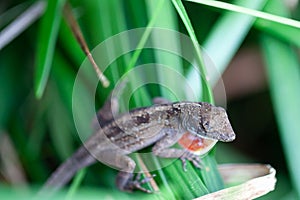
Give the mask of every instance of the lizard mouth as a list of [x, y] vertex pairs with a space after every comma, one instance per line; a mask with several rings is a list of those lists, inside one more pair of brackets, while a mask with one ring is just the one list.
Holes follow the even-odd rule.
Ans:
[[219, 140], [219, 138], [215, 136], [218, 134], [212, 133], [208, 133], [200, 132], [200, 133], [193, 130], [188, 130], [191, 134], [196, 136], [197, 137], [204, 139], [213, 140]]
[[207, 136], [206, 137], [214, 139], [219, 141], [226, 142], [230, 142], [234, 140], [235, 138], [235, 134], [233, 133], [228, 134], [226, 133], [217, 133], [219, 134], [213, 133], [206, 133]]
[[230, 142], [236, 139], [234, 138], [236, 137], [234, 132], [230, 133], [219, 133], [211, 132], [213, 133], [207, 132], [205, 133], [201, 132], [199, 133], [192, 130], [189, 130], [189, 132], [198, 137], [211, 140], [215, 140], [223, 142]]

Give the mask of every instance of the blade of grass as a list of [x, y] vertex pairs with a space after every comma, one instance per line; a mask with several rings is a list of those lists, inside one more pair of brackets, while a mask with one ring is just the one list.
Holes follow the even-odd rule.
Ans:
[[18, 4], [13, 7], [10, 8], [4, 12], [1, 9], [0, 18], [0, 29], [7, 25], [21, 14], [30, 4], [29, 2], [25, 2]]
[[[172, 90], [173, 93], [176, 94], [177, 99], [167, 90], [168, 88], [161, 87], [162, 85], [169, 86], [176, 85], [176, 81], [178, 81], [174, 79], [174, 74], [166, 73], [164, 69], [158, 67], [156, 71], [157, 71], [155, 75], [157, 82], [161, 84], [159, 89], [160, 95], [172, 101], [179, 101], [178, 97], [185, 97], [185, 91], [180, 87], [173, 87]], [[154, 27], [165, 28], [174, 30], [178, 30], [178, 24], [175, 11], [171, 2], [169, 1], [163, 0], [164, 4], [163, 6], [164, 10], [160, 9], [158, 15], [160, 16], [160, 20], [156, 20]], [[155, 62], [164, 65], [173, 69], [178, 73], [183, 74], [183, 66], [179, 56], [155, 49], [154, 52], [155, 58]], [[180, 52], [180, 42], [174, 34], [170, 34], [166, 35], [166, 40], [164, 36], [163, 38], [162, 32], [157, 31], [153, 31], [151, 40], [154, 44], [154, 46], [165, 46], [167, 47], [172, 46], [176, 52]], [[157, 4], [162, 0], [155, 0], [151, 1], [146, 1], [147, 6], [146, 7], [148, 12], [151, 17], [154, 12], [158, 12], [157, 9]]]
[[0, 33], [0, 50], [8, 44], [19, 35], [27, 28], [33, 23], [43, 14], [45, 6], [45, 2], [43, 1], [38, 1], [31, 6], [19, 16], [10, 24], [3, 30]]
[[[44, 175], [46, 174], [45, 169], [43, 165], [39, 160], [39, 151], [37, 154], [36, 149], [28, 146], [28, 142], [29, 142], [33, 141], [28, 141], [28, 134], [26, 131], [26, 127], [24, 126], [24, 122], [23, 118], [19, 118], [14, 121], [12, 125], [12, 129], [10, 135], [15, 144], [15, 146], [20, 155], [22, 155], [21, 159], [24, 167], [29, 176], [33, 180], [38, 181], [36, 180], [41, 180], [45, 178]], [[42, 132], [46, 132], [44, 130], [45, 126], [45, 122], [41, 119], [36, 119], [39, 123], [39, 127], [34, 127]], [[37, 103], [35, 103], [35, 107], [37, 112], [40, 112], [41, 105], [37, 105]], [[37, 118], [41, 117], [38, 113]], [[33, 104], [35, 102], [29, 102]], [[31, 132], [36, 132], [37, 134], [37, 131], [33, 131]], [[27, 158], [25, 159], [23, 161], [23, 158]], [[31, 112], [33, 112], [32, 109]]]
[[9, 49], [0, 53], [0, 92], [0, 106], [1, 110], [0, 115], [0, 129], [7, 129], [4, 127], [8, 126], [9, 121], [11, 121], [11, 117], [15, 115], [14, 114], [19, 105], [23, 103], [23, 97], [20, 91], [26, 91], [25, 87], [20, 87], [20, 81], [22, 86], [24, 86], [22, 80], [21, 80], [24, 75], [24, 68], [22, 69], [11, 67], [12, 66], [18, 66], [22, 64], [21, 59], [15, 59], [15, 54], [14, 56], [15, 50], [13, 49]]
[[[300, 128], [299, 124], [300, 116], [299, 108], [300, 102], [300, 95], [299, 91], [300, 79], [300, 65], [296, 54], [289, 45], [265, 35], [262, 38], [262, 46], [264, 55], [266, 62], [266, 67], [269, 80], [272, 100], [277, 119], [283, 146], [287, 160], [290, 173], [293, 184], [299, 199], [300, 195], [300, 173], [299, 169], [300, 163], [300, 158], [298, 154], [300, 150], [298, 142], [300, 141]], [[277, 13], [283, 15], [287, 15], [287, 10], [280, 1], [274, 1], [272, 6], [270, 8]]]
[[199, 46], [199, 44], [193, 28], [186, 11], [181, 1], [182, 0], [172, 0], [172, 2], [177, 11], [181, 18], [188, 32], [189, 36], [190, 36], [196, 52], [196, 60], [201, 74], [202, 80], [201, 78], [202, 92], [203, 92], [202, 97], [202, 101], [206, 101], [212, 103], [214, 102], [212, 91], [208, 83], [206, 75], [206, 71], [203, 60], [201, 50]]
[[[111, 26], [111, 31], [110, 35], [116, 34], [121, 32], [127, 30], [126, 16], [123, 7], [126, 2], [122, 1], [122, 4], [120, 1], [116, 0], [111, 0], [109, 6], [110, 21], [108, 23], [107, 21], [107, 26]], [[120, 76], [125, 72], [127, 64], [128, 64], [130, 59], [130, 54], [125, 54], [127, 55], [123, 55], [121, 59], [117, 59], [115, 68], [111, 68], [112, 75], [115, 82], [116, 83], [119, 79]], [[111, 56], [114, 56], [116, 51], [118, 51], [118, 49], [122, 49], [123, 50], [128, 48], [129, 44], [129, 40], [127, 41], [128, 40], [123, 41], [119, 40], [114, 43], [114, 47], [110, 51]]]
[[5, 131], [0, 131], [0, 164], [1, 162], [0, 169], [0, 174], [3, 175], [8, 182], [9, 183], [13, 185], [17, 185], [19, 184], [24, 186], [27, 187], [25, 175], [25, 173], [19, 157], [17, 153], [14, 145], [12, 142], [10, 136], [9, 138], [9, 133], [3, 132]]
[[255, 17], [271, 21], [286, 25], [295, 27], [296, 28], [300, 28], [300, 21], [298, 21], [291, 19], [283, 17], [277, 15], [273, 15], [268, 13], [259, 11], [245, 7], [239, 6], [232, 4], [227, 3], [218, 1], [204, 0], [187, 0], [185, 1], [189, 1], [202, 4], [209, 6], [223, 9], [240, 13], [249, 15]]
[[163, 191], [162, 195], [165, 196], [166, 196], [170, 199], [175, 199], [175, 195], [173, 191], [172, 190], [170, 183], [168, 180], [167, 176], [166, 175], [162, 169], [161, 165], [158, 158], [154, 156], [152, 156], [152, 159], [151, 159], [156, 167], [158, 176], [160, 177], [163, 187]]
[[143, 49], [148, 39], [151, 32], [151, 28], [154, 24], [158, 16], [159, 11], [162, 7], [163, 3], [161, 0], [157, 6], [156, 11], [147, 25], [146, 29], [140, 41], [130, 60], [128, 65], [127, 66], [126, 71], [128, 71], [134, 67], [137, 62], [137, 61], [140, 56]]
[[67, 110], [70, 118], [72, 118], [72, 92], [74, 84], [75, 77], [76, 75], [71, 69], [71, 68], [64, 58], [61, 53], [58, 52], [54, 54], [53, 71], [53, 79], [57, 88], [59, 91], [58, 92], [60, 96], [60, 100], [63, 102], [64, 106]]
[[[255, 7], [252, 7], [252, 9], [248, 9], [249, 7], [245, 4], [256, 4], [255, 1], [250, 1], [246, 2], [245, 0], [243, 4], [241, 4], [237, 1], [233, 4], [224, 3], [224, 2], [200, 0], [187, 0], [193, 2], [202, 4], [218, 8], [224, 9], [241, 13], [253, 16], [257, 18], [255, 22], [255, 26], [261, 30], [274, 34], [287, 40], [292, 41], [299, 46], [300, 43], [297, 37], [300, 33], [300, 22], [295, 20], [270, 14], [267, 12], [263, 12], [257, 11]], [[273, 1], [268, 1], [271, 3]], [[293, 37], [290, 35], [294, 35]]]
[[54, 147], [59, 156], [60, 160], [63, 161], [69, 157], [74, 151], [72, 140], [72, 136], [74, 132], [71, 127], [72, 120], [68, 114], [68, 107], [66, 107], [64, 103], [61, 99], [58, 93], [59, 89], [55, 87], [53, 82], [49, 82], [49, 88], [45, 94], [46, 98], [53, 99], [49, 103], [49, 108], [47, 111], [47, 119], [49, 126], [49, 137], [50, 137]]
[[64, 4], [65, 0], [52, 0], [48, 2], [45, 14], [42, 19], [41, 24], [39, 30], [39, 36], [37, 40], [37, 50], [36, 48], [37, 54], [36, 61], [35, 84], [35, 94], [37, 98], [41, 98], [44, 92], [47, 82], [51, 67], [57, 35], [58, 35], [58, 30], [61, 19], [62, 11]]
[[[224, 14], [216, 23], [213, 27], [210, 33], [204, 43], [203, 46], [206, 52], [211, 59], [214, 63], [217, 70], [221, 75], [224, 72], [228, 64], [234, 55], [237, 51], [251, 28], [254, 21], [254, 17], [249, 16], [231, 12], [229, 12]], [[233, 2], [241, 6], [253, 9], [262, 9], [266, 2], [266, 0], [254, 0], [250, 1], [238, 0]], [[211, 74], [209, 78], [212, 85], [214, 85], [218, 81], [219, 75], [217, 74]], [[216, 1], [212, 1], [213, 4]], [[226, 38], [223, 37], [226, 36]]]
[[204, 170], [196, 170], [197, 174], [201, 176], [203, 181], [207, 188], [210, 192], [214, 192], [216, 191], [224, 188], [224, 184], [219, 172], [217, 168], [217, 163], [215, 157], [215, 149], [213, 149], [203, 160], [205, 168]]
[[300, 79], [300, 66], [298, 62], [297, 57], [289, 46], [272, 38], [265, 36], [262, 40], [263, 48], [267, 66], [267, 70], [269, 78], [271, 93], [282, 140], [291, 176], [294, 186], [298, 193], [298, 197], [300, 197], [300, 173], [299, 169], [300, 163], [300, 157], [297, 155], [300, 150], [298, 142], [300, 141], [300, 128], [299, 124], [300, 116], [299, 108], [300, 102], [300, 95], [299, 91]]
[[159, 15], [161, 9], [164, 4], [164, 1], [159, 1], [155, 10], [155, 11], [151, 17], [149, 23], [148, 23], [145, 31], [133, 55], [127, 66], [126, 71], [128, 71], [134, 67], [137, 62], [138, 59], [146, 42], [148, 39], [151, 32], [151, 27], [155, 24], [156, 20]]
[[[127, 65], [126, 70], [127, 72], [132, 69], [133, 69], [136, 64], [138, 60], [149, 37], [152, 30], [153, 25], [155, 24], [160, 12], [163, 7], [165, 1], [159, 1], [156, 6], [145, 29], [145, 30], [140, 39], [139, 43], [138, 43], [132, 56]], [[149, 102], [151, 102], [149, 94], [144, 90], [146, 89], [142, 89], [140, 90], [139, 90], [138, 94], [133, 96], [134, 102], [137, 106], [141, 106], [149, 104]], [[136, 85], [134, 84], [139, 81], [135, 80], [131, 80], [134, 81], [129, 84], [134, 85]]]
[[206, 186], [193, 168], [190, 163], [187, 163], [187, 172], [184, 172], [182, 168], [182, 163], [179, 159], [165, 169], [164, 171], [168, 179], [171, 188], [178, 200], [179, 199], [190, 199], [201, 196], [205, 194], [209, 193], [209, 191]]
[[78, 189], [81, 183], [84, 178], [86, 173], [86, 169], [85, 168], [81, 170], [76, 174], [76, 175], [74, 180], [71, 185], [66, 196], [65, 200], [69, 200], [73, 199], [74, 195]]
[[[254, 26], [260, 30], [273, 35], [277, 37], [300, 47], [300, 42], [299, 38], [300, 32], [300, 28], [296, 28], [292, 26], [289, 26], [271, 21], [263, 19], [257, 19], [254, 24]], [[276, 5], [274, 8], [274, 2], [276, 3], [276, 1], [270, 1], [269, 1], [265, 7], [264, 10], [271, 13], [275, 11], [276, 11]], [[280, 3], [284, 4], [283, 2]]]

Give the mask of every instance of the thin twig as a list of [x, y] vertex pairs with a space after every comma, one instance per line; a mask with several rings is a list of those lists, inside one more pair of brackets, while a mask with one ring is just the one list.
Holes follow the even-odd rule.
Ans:
[[64, 9], [64, 13], [67, 20], [77, 41], [78, 41], [82, 49], [88, 58], [97, 74], [98, 77], [103, 86], [104, 87], [108, 87], [110, 83], [109, 81], [103, 73], [99, 68], [92, 56], [86, 42], [84, 38], [81, 30], [72, 12], [71, 7], [69, 3], [66, 3]]
[[[149, 172], [149, 171], [146, 166], [142, 159], [141, 159], [140, 155], [137, 155], [136, 157], [143, 172], [146, 176], [147, 177], [153, 177], [152, 176]], [[159, 188], [157, 184], [153, 178], [151, 178], [149, 181], [150, 184], [154, 191], [157, 192], [159, 191]]]

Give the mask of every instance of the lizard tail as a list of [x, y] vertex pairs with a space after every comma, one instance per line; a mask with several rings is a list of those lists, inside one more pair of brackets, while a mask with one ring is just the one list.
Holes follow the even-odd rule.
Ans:
[[46, 196], [44, 195], [50, 196], [52, 195], [70, 181], [70, 179], [74, 176], [77, 171], [96, 162], [95, 158], [91, 156], [87, 149], [83, 146], [82, 146], [69, 158], [53, 172], [41, 189], [38, 193], [38, 196]]

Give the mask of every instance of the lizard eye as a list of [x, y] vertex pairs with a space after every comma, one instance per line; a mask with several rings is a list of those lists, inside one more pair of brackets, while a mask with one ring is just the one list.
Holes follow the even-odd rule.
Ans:
[[200, 130], [203, 132], [207, 131], [206, 130], [206, 129], [203, 123], [201, 122], [200, 121], [199, 126]]
[[205, 128], [206, 129], [210, 128], [209, 127], [209, 121], [205, 121], [203, 124], [203, 125]]
[[208, 120], [204, 120], [202, 117], [200, 120], [199, 126], [202, 131], [207, 132], [209, 128], [209, 121]]

